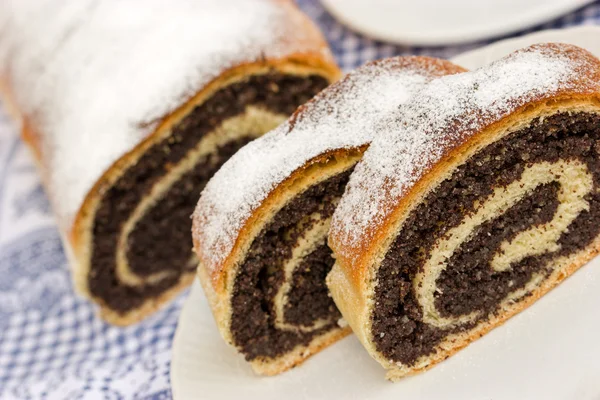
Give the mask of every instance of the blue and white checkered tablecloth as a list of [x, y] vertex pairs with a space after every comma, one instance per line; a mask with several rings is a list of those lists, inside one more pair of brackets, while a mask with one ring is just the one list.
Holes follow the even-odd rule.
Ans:
[[[96, 318], [93, 306], [74, 295], [66, 261], [52, 214], [30, 155], [0, 104], [0, 399], [171, 399], [169, 377], [170, 347], [185, 293], [165, 309], [138, 325], [124, 329], [108, 326]], [[452, 47], [419, 48], [400, 47], [374, 41], [353, 33], [339, 24], [323, 9], [318, 0], [299, 0], [299, 4], [323, 29], [340, 64], [347, 71], [369, 60], [395, 55], [420, 54], [447, 58], [492, 41]], [[518, 34], [524, 34], [537, 30], [600, 23], [600, 1], [566, 16]]]

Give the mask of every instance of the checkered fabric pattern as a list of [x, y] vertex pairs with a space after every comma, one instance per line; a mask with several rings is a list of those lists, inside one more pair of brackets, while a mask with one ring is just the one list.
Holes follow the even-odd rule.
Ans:
[[[31, 157], [0, 104], [0, 399], [171, 399], [169, 376], [170, 348], [179, 312], [186, 294], [182, 295], [168, 307], [137, 326], [126, 328], [111, 327], [96, 318], [94, 307], [74, 294], [67, 265], [53, 217]], [[370, 60], [395, 55], [420, 54], [448, 58], [462, 52], [487, 44], [491, 41], [452, 47], [400, 47], [371, 40], [354, 33], [337, 23], [323, 8], [318, 0], [298, 0], [299, 4], [322, 28], [341, 66], [348, 71]], [[524, 34], [537, 30], [600, 23], [600, 2], [596, 2], [569, 15], [518, 34]]]

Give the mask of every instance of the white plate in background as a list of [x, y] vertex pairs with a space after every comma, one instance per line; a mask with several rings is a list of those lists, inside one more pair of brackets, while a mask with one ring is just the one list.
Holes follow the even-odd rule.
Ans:
[[573, 44], [585, 48], [596, 56], [600, 58], [600, 26], [581, 26], [572, 28], [541, 31], [524, 36], [505, 40], [477, 49], [463, 53], [453, 58], [452, 61], [468, 69], [474, 69], [487, 64], [495, 60], [505, 56], [514, 51], [536, 43], [551, 42], [557, 42]]
[[[218, 399], [305, 400], [334, 399], [487, 400], [596, 400], [600, 399], [600, 258], [596, 258], [532, 306], [429, 371], [393, 384], [385, 381], [383, 369], [368, 356], [355, 337], [348, 337], [313, 357], [297, 368], [276, 377], [257, 377], [240, 355], [226, 345], [221, 338], [200, 285], [195, 282], [181, 314], [172, 350], [171, 380], [174, 400], [200, 399]], [[455, 58], [460, 64], [474, 69], [517, 48], [542, 41], [565, 41], [590, 47], [590, 51], [600, 54], [598, 28], [578, 28], [561, 31], [540, 32], [529, 36], [498, 43]]]
[[521, 30], [556, 18], [592, 2], [592, 0], [378, 0], [321, 0], [324, 6], [339, 20], [350, 27], [366, 35], [378, 39], [408, 45], [445, 45], [469, 42], [495, 37]]

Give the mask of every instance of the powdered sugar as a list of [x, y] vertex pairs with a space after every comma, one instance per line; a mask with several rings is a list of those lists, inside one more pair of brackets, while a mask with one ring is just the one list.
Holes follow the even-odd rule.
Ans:
[[[401, 199], [428, 170], [449, 150], [461, 144], [474, 133], [491, 123], [499, 120], [532, 100], [548, 98], [566, 90], [598, 90], [599, 84], [584, 73], [598, 67], [592, 65], [592, 56], [580, 49], [567, 45], [538, 45], [515, 53], [484, 68], [468, 73], [440, 78], [431, 82], [392, 118], [380, 124], [378, 129], [389, 134], [378, 135], [355, 170], [333, 218], [331, 235], [336, 250], [350, 259], [354, 248], [369, 241], [376, 229], [388, 216]], [[338, 246], [335, 242], [341, 242], [344, 246]]]
[[0, 74], [8, 78], [18, 106], [37, 132], [41, 132], [42, 156], [53, 205], [62, 223], [68, 227], [88, 191], [113, 162], [125, 154], [152, 132], [160, 118], [172, 111], [226, 69], [242, 63], [256, 61], [266, 57], [275, 58], [298, 52], [325, 52], [300, 13], [290, 13], [293, 5], [275, 0], [147, 0], [142, 2], [131, 0], [3, 0], [0, 4]]
[[442, 66], [429, 59], [415, 58], [395, 58], [366, 66], [352, 73], [317, 96], [288, 121], [266, 135], [250, 143], [233, 156], [215, 175], [205, 188], [195, 212], [193, 234], [200, 246], [197, 250], [205, 266], [216, 268], [230, 252], [241, 229], [250, 215], [277, 185], [284, 181], [291, 173], [325, 152], [337, 149], [357, 148], [370, 142], [375, 132], [374, 123], [406, 101], [428, 80], [445, 73]]

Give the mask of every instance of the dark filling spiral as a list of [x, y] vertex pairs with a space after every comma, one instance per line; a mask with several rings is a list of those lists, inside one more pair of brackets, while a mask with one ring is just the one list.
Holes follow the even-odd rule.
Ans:
[[[600, 116], [588, 113], [570, 114], [566, 113], [535, 121], [528, 128], [515, 132], [484, 149], [461, 166], [426, 198], [410, 215], [382, 263], [377, 275], [378, 283], [375, 290], [376, 306], [372, 314], [373, 336], [378, 350], [388, 359], [408, 365], [412, 364], [421, 356], [431, 354], [439, 342], [448, 334], [469, 330], [477, 323], [488, 318], [498, 311], [499, 304], [510, 292], [523, 287], [535, 273], [550, 274], [548, 262], [555, 258], [570, 255], [589, 245], [600, 232], [600, 195], [597, 190], [600, 179]], [[503, 215], [478, 227], [469, 240], [459, 247], [436, 282], [441, 292], [436, 293], [435, 306], [443, 317], [465, 315], [477, 310], [481, 315], [478, 320], [452, 329], [440, 329], [422, 323], [422, 314], [411, 283], [429, 255], [435, 242], [450, 229], [459, 225], [467, 214], [475, 211], [475, 201], [487, 199], [495, 187], [504, 187], [520, 179], [525, 166], [545, 161], [555, 162], [561, 159], [577, 159], [586, 165], [593, 178], [593, 190], [585, 199], [590, 205], [590, 210], [581, 212], [559, 239], [560, 250], [526, 258], [502, 272], [493, 271], [489, 265], [501, 242], [516, 236], [519, 232], [551, 221], [558, 206], [558, 183], [542, 184], [506, 211]]]
[[303, 77], [272, 73], [265, 75], [254, 76], [221, 89], [187, 115], [174, 129], [170, 137], [150, 148], [105, 194], [97, 211], [93, 232], [94, 239], [89, 284], [92, 295], [101, 299], [110, 308], [120, 313], [125, 313], [138, 307], [147, 299], [157, 296], [178, 283], [181, 277], [196, 268], [192, 260], [191, 223], [190, 216], [204, 186], [217, 169], [243, 145], [263, 132], [253, 132], [246, 137], [231, 141], [206, 158], [199, 160], [195, 167], [178, 180], [163, 198], [159, 200], [138, 222], [128, 239], [127, 256], [131, 270], [139, 276], [147, 276], [157, 272], [169, 271], [169, 276], [154, 284], [145, 284], [138, 286], [129, 286], [119, 282], [116, 272], [116, 254], [118, 238], [124, 223], [151, 188], [158, 181], [210, 132], [227, 119], [243, 114], [248, 106], [253, 105], [283, 115], [289, 115], [300, 105], [307, 101], [327, 85], [327, 80], [319, 76]]
[[324, 243], [304, 258], [303, 262], [296, 268], [291, 280], [292, 288], [289, 293], [284, 314], [286, 323], [296, 326], [311, 326], [316, 320], [325, 319], [331, 322], [316, 330], [305, 332], [278, 329], [275, 324], [274, 298], [284, 281], [283, 263], [292, 257], [292, 252], [298, 240], [316, 221], [306, 220], [309, 215], [318, 212], [320, 220], [330, 218], [350, 176], [351, 169], [311, 187], [291, 201], [278, 212], [270, 223], [254, 241], [236, 279], [232, 300], [232, 312], [231, 330], [235, 343], [245, 355], [247, 360], [252, 360], [258, 357], [274, 358], [292, 350], [296, 345], [307, 345], [313, 338], [338, 327], [339, 312], [329, 295], [325, 283], [325, 278], [334, 263], [330, 250]]

